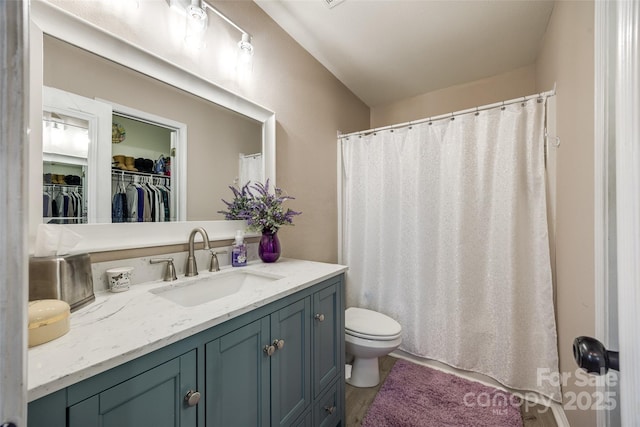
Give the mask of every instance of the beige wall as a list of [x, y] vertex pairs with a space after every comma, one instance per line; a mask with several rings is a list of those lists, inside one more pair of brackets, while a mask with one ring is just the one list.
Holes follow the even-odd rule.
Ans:
[[[538, 90], [548, 88], [557, 82], [557, 131], [561, 141], [557, 157], [557, 211], [556, 258], [558, 335], [561, 372], [566, 372], [575, 377], [576, 366], [572, 353], [572, 343], [574, 338], [581, 335], [593, 335], [595, 331], [594, 279], [594, 65], [594, 3], [590, 1], [561, 1], [556, 4], [538, 59], [536, 70], [536, 82]], [[591, 411], [566, 410], [571, 425], [585, 427], [596, 426], [595, 413]], [[563, 389], [566, 401], [567, 393], [593, 392], [585, 387], [578, 387], [572, 381]]]
[[371, 111], [371, 127], [378, 127], [406, 122], [480, 106], [533, 94], [536, 92], [535, 66], [534, 64], [494, 76], [438, 90], [406, 99], [387, 105], [373, 107]]
[[169, 8], [164, 1], [139, 1], [137, 9], [119, 10], [119, 4], [102, 0], [93, 2], [62, 0], [50, 0], [56, 5], [185, 68], [276, 112], [277, 168], [277, 184], [297, 199], [288, 203], [289, 207], [304, 212], [295, 221], [296, 226], [283, 228], [280, 234], [284, 256], [331, 262], [337, 261], [336, 131], [350, 132], [369, 128], [369, 108], [364, 104], [289, 36], [252, 1], [217, 1], [211, 2], [238, 24], [252, 33], [255, 49], [252, 72], [247, 76], [236, 73], [233, 64], [233, 55], [240, 35], [237, 31], [210, 13], [205, 49], [197, 50], [187, 49], [184, 44], [184, 17]]

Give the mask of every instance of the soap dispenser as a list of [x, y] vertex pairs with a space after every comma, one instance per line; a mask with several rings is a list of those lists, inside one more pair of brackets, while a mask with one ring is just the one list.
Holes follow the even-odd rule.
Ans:
[[236, 232], [235, 241], [232, 248], [232, 266], [237, 267], [246, 266], [247, 262], [247, 251], [246, 246], [244, 243], [244, 234], [242, 230], [237, 230]]

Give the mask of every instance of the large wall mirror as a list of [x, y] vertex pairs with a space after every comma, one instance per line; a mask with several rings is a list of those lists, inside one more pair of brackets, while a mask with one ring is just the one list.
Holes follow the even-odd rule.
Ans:
[[[144, 234], [145, 224], [132, 224], [138, 220], [151, 221], [223, 222], [217, 211], [223, 208], [220, 199], [229, 196], [228, 185], [243, 183], [248, 177], [275, 180], [275, 114], [270, 111], [121, 40], [45, 2], [34, 2], [32, 7], [31, 40], [31, 115], [32, 133], [30, 155], [30, 237], [34, 237], [40, 223], [74, 224], [72, 228], [84, 236], [83, 247], [89, 250], [116, 249], [118, 245], [92, 241], [91, 224], [100, 224], [101, 235], [123, 233], [118, 227], [127, 226], [126, 235]], [[115, 219], [113, 207], [116, 193], [134, 181], [155, 184], [172, 192], [174, 209], [165, 216], [157, 215], [151, 219]], [[85, 146], [84, 158], [68, 161], [74, 157], [51, 153], [51, 134], [59, 139], [60, 129], [68, 129], [80, 134]], [[53, 211], [44, 212], [43, 197], [48, 191], [53, 199], [67, 192], [75, 194], [72, 199], [82, 201], [74, 212], [76, 219], [52, 219]], [[74, 96], [112, 109], [103, 124], [89, 111], [72, 107], [79, 102]], [[50, 90], [68, 103], [66, 107], [51, 100]], [[168, 232], [166, 240], [152, 245], [182, 241], [184, 236], [170, 237]], [[123, 243], [121, 247], [132, 247], [131, 242]]]

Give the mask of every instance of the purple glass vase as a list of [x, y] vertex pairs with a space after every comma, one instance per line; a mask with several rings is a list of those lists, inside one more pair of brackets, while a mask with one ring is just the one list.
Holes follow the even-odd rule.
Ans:
[[259, 244], [258, 251], [259, 256], [263, 262], [268, 263], [276, 262], [279, 258], [281, 253], [280, 243], [276, 232], [272, 232], [264, 230]]

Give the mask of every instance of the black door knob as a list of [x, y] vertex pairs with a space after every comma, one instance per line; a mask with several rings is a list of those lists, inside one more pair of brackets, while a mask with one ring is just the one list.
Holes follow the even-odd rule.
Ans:
[[619, 352], [607, 350], [601, 342], [592, 337], [580, 336], [575, 339], [573, 345], [573, 352], [575, 360], [579, 367], [590, 373], [601, 375], [607, 373], [610, 368], [619, 372]]

